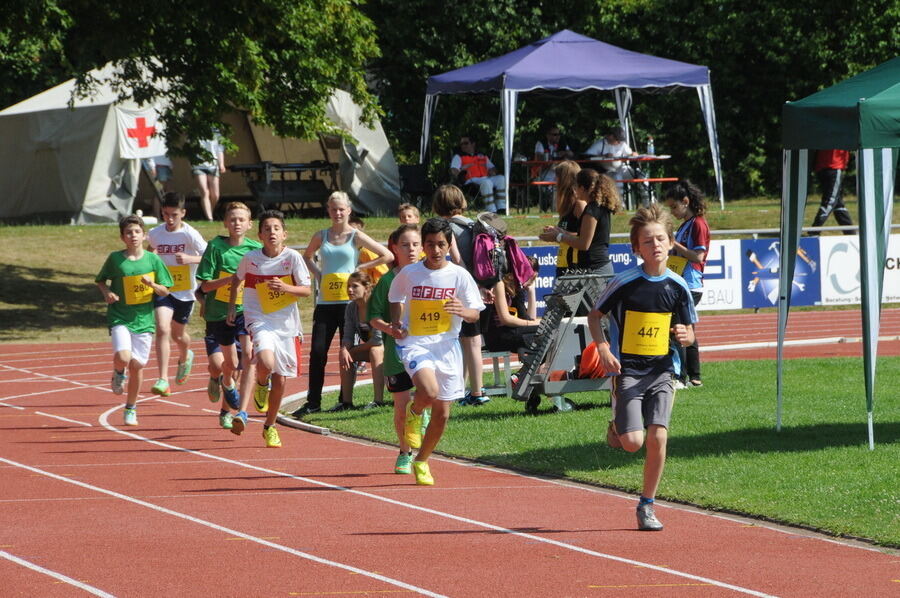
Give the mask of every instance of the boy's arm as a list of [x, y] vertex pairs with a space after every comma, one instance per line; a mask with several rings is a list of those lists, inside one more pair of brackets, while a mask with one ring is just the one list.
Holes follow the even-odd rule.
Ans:
[[103, 296], [105, 303], [110, 304], [117, 302], [119, 298], [115, 293], [111, 292], [105, 282], [95, 282], [98, 288]]
[[397, 303], [391, 302], [390, 305], [391, 320], [392, 322], [386, 332], [395, 338], [399, 340], [404, 338], [408, 335], [408, 331], [402, 326], [402, 322], [405, 305], [404, 303]]
[[675, 337], [676, 340], [684, 347], [692, 345], [695, 341], [695, 334], [692, 324], [685, 325], [683, 324], [676, 324], [671, 331]]
[[593, 340], [597, 344], [599, 358], [604, 371], [610, 374], [617, 374], [621, 372], [621, 365], [619, 361], [612, 353], [604, 332], [601, 321], [605, 314], [594, 308], [588, 316], [589, 329]]
[[236, 315], [236, 303], [238, 291], [241, 280], [236, 273], [230, 277], [226, 277], [220, 280], [228, 281], [225, 283], [231, 283], [226, 321], [229, 325], [233, 325]]
[[157, 283], [148, 276], [145, 275], [141, 277], [141, 282], [146, 285], [153, 289], [154, 293], [161, 297], [165, 297], [169, 295], [170, 291], [168, 287], [161, 284]]

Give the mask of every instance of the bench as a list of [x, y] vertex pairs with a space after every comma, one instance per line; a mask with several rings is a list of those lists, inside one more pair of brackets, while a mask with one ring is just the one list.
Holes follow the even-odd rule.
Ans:
[[[482, 351], [482, 359], [491, 359], [492, 363], [493, 381], [490, 386], [484, 385], [484, 394], [488, 396], [505, 395], [512, 399], [511, 370], [510, 352], [496, 352]], [[500, 380], [500, 362], [501, 358], [503, 362], [505, 380]]]

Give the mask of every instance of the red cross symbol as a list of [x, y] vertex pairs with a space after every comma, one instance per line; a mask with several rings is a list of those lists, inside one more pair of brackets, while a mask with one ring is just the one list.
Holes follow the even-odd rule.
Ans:
[[126, 129], [127, 136], [137, 139], [138, 147], [143, 148], [149, 145], [148, 138], [155, 134], [156, 130], [153, 126], [148, 127], [146, 124], [146, 120], [143, 116], [136, 118], [136, 127], [134, 128]]

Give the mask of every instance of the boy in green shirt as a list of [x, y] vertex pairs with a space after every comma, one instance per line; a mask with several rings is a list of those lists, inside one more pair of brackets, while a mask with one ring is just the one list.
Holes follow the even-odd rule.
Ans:
[[114, 368], [111, 384], [113, 394], [123, 395], [125, 382], [128, 382], [124, 418], [125, 425], [137, 426], [136, 401], [142, 380], [143, 368], [148, 361], [155, 325], [153, 295], [167, 296], [173, 281], [163, 261], [155, 254], [144, 250], [145, 231], [143, 222], [139, 217], [132, 215], [124, 218], [119, 222], [120, 235], [126, 250], [111, 252], [95, 279], [107, 305], [107, 319], [114, 350], [113, 364]]
[[[232, 202], [226, 206], [223, 220], [228, 236], [217, 236], [209, 242], [196, 272], [201, 291], [205, 293], [204, 306], [204, 317], [206, 321], [206, 349], [208, 357], [210, 378], [207, 389], [211, 402], [217, 402], [221, 393], [224, 397], [219, 416], [219, 422], [222, 428], [232, 430], [234, 415], [228, 410], [241, 411], [242, 397], [247, 400], [254, 378], [254, 374], [250, 360], [252, 356], [252, 345], [244, 325], [243, 308], [243, 289], [239, 288], [236, 300], [234, 325], [229, 325], [227, 321], [230, 292], [233, 275], [246, 252], [263, 247], [260, 242], [245, 238], [246, 232], [252, 227], [251, 213], [248, 207], [240, 202]], [[239, 364], [242, 371], [240, 396], [235, 384], [236, 374]], [[236, 346], [236, 341], [241, 344], [240, 365]]]

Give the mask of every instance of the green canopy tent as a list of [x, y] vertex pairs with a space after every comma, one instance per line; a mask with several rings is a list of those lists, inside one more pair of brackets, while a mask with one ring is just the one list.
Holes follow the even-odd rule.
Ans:
[[880, 317], [883, 277], [890, 229], [895, 176], [900, 145], [900, 56], [863, 73], [797, 101], [785, 103], [782, 111], [783, 133], [783, 187], [781, 229], [781, 255], [778, 310], [777, 385], [777, 429], [781, 428], [783, 385], [782, 367], [784, 342], [796, 256], [806, 203], [809, 151], [819, 149], [843, 149], [856, 151], [858, 176], [859, 218], [864, 369], [869, 448], [874, 450], [873, 410], [876, 355]]

